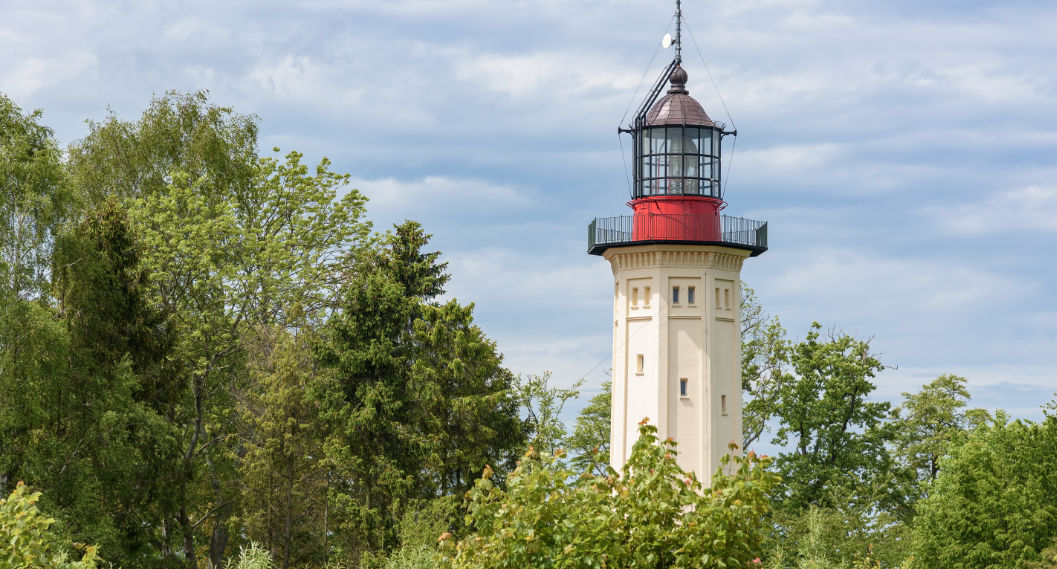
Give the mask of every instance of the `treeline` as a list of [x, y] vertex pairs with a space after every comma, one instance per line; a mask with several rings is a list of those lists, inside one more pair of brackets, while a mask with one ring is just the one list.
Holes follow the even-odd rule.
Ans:
[[326, 160], [310, 169], [297, 154], [260, 153], [255, 119], [212, 104], [204, 94], [157, 97], [139, 119], [89, 123], [89, 135], [62, 151], [39, 113], [26, 113], [0, 95], [0, 567], [352, 567], [397, 569], [539, 567], [842, 569], [1057, 568], [1057, 417], [1053, 403], [1040, 423], [970, 408], [965, 378], [944, 374], [893, 405], [872, 396], [884, 364], [866, 341], [815, 325], [795, 340], [748, 295], [742, 312], [745, 447], [782, 449], [770, 458], [746, 452], [706, 489], [674, 463], [675, 442], [656, 440], [649, 426], [623, 473], [608, 468], [609, 389], [595, 395], [569, 430], [560, 418], [579, 390], [549, 387], [546, 377], [517, 378], [502, 366], [501, 357], [473, 321], [472, 306], [440, 299], [449, 275], [420, 225], [407, 221], [380, 235], [364, 219], [366, 201]]
[[137, 121], [114, 116], [89, 124], [88, 136], [61, 150], [39, 112], [27, 113], [0, 95], [0, 499], [12, 494], [20, 482], [41, 493], [39, 505], [68, 543], [94, 543], [103, 561], [124, 567], [218, 567], [253, 541], [284, 568], [365, 563], [401, 545], [400, 521], [421, 511], [454, 525], [462, 519], [453, 497], [468, 491], [487, 463], [502, 474], [511, 471], [537, 427], [521, 417], [518, 383], [472, 318], [472, 305], [438, 301], [449, 275], [420, 225], [409, 221], [378, 235], [364, 218], [365, 198], [324, 160], [310, 169], [295, 151], [280, 157], [259, 151], [257, 120], [211, 103], [204, 94], [157, 97]]
[[744, 439], [749, 447], [765, 442], [779, 449], [771, 469], [782, 477], [771, 493], [770, 534], [760, 551], [761, 565], [769, 569], [833, 568], [842, 569], [1057, 568], [1057, 417], [1055, 403], [1049, 404], [1044, 421], [1013, 420], [1005, 413], [970, 408], [966, 378], [950, 374], [939, 376], [914, 393], [904, 393], [898, 405], [872, 398], [877, 375], [886, 368], [867, 341], [812, 325], [803, 339], [792, 340], [776, 318], [769, 319], [750, 297], [742, 312], [743, 338]]

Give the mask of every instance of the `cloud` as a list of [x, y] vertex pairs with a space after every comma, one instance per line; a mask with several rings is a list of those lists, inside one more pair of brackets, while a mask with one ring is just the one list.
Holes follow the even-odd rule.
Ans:
[[430, 175], [415, 179], [384, 178], [380, 179], [350, 179], [350, 186], [358, 189], [369, 198], [368, 211], [372, 218], [399, 221], [395, 218], [415, 218], [446, 225], [445, 221], [463, 223], [470, 219], [509, 217], [518, 215], [533, 207], [532, 192], [527, 189], [478, 179], [464, 179], [435, 175]]
[[96, 55], [86, 52], [69, 52], [55, 56], [34, 56], [23, 58], [7, 67], [5, 71], [0, 71], [0, 83], [21, 99], [27, 100], [43, 88], [77, 78], [83, 74], [94, 71], [98, 64]]
[[942, 229], [955, 235], [1007, 235], [1011, 233], [1057, 233], [1057, 187], [1030, 186], [1025, 188], [1011, 190], [967, 204], [930, 206], [921, 210], [920, 214], [937, 221]]
[[616, 91], [634, 89], [640, 78], [625, 65], [619, 65], [595, 53], [571, 53], [567, 51], [545, 51], [525, 54], [498, 54], [468, 55], [457, 59], [454, 64], [458, 76], [465, 81], [481, 84], [490, 90], [518, 97], [547, 94], [560, 95], [562, 99], [572, 98], [588, 92], [605, 92], [607, 96]]

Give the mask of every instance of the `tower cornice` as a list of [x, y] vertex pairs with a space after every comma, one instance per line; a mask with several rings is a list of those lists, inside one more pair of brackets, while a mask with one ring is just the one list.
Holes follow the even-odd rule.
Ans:
[[744, 261], [751, 253], [747, 250], [715, 246], [706, 246], [653, 244], [649, 245], [616, 248], [605, 251], [603, 256], [610, 262], [614, 275], [618, 270], [635, 269], [646, 269], [664, 267], [690, 267], [740, 272]]

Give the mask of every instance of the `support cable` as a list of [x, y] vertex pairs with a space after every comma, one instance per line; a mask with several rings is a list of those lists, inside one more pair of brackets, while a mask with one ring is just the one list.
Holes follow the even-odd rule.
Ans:
[[[688, 23], [686, 27], [692, 41], [716, 94], [720, 101], [726, 115], [734, 132], [737, 132], [736, 124], [714, 79], [697, 42]], [[730, 157], [726, 160], [726, 171], [722, 178], [722, 182], [721, 193], [727, 187], [730, 178], [736, 145], [737, 137], [735, 134], [731, 147]], [[685, 23], [685, 16], [683, 20]]]

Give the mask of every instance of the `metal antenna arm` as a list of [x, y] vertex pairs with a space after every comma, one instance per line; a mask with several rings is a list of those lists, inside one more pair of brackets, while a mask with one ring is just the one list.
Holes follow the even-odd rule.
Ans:
[[677, 59], [669, 63], [659, 77], [648, 95], [638, 109], [634, 119], [634, 126], [640, 126], [649, 110], [657, 99], [667, 83], [672, 72], [678, 64]]

